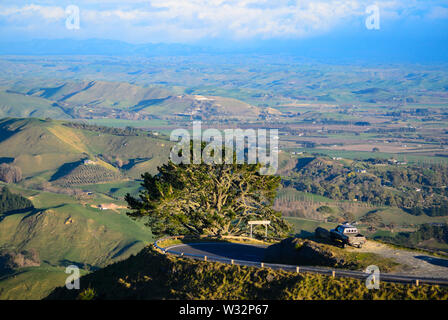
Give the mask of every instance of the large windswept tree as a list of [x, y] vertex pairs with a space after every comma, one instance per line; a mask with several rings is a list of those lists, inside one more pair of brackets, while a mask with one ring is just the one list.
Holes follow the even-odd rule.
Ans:
[[137, 198], [127, 194], [125, 198], [131, 211], [128, 215], [135, 218], [142, 217], [147, 217], [147, 224], [155, 235], [212, 235], [216, 236], [229, 235], [241, 235], [248, 232], [249, 228], [247, 222], [253, 220], [271, 220], [267, 233], [272, 236], [285, 236], [291, 227], [283, 220], [280, 213], [272, 209], [276, 191], [280, 183], [280, 177], [259, 174], [260, 165], [250, 164], [175, 164], [171, 162], [158, 168], [159, 172], [156, 176], [148, 173], [143, 174], [143, 189]]

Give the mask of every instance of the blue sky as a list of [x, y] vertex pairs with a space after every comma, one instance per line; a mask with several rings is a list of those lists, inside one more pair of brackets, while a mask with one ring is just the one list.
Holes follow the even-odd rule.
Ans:
[[[274, 39], [304, 39], [319, 36], [345, 34], [362, 34], [366, 32], [365, 21], [368, 15], [365, 11], [368, 6], [377, 5], [380, 10], [380, 30], [368, 30], [388, 35], [399, 33], [409, 37], [425, 35], [432, 36], [448, 32], [448, 1], [432, 0], [386, 0], [382, 1], [346, 0], [300, 0], [296, 1], [284, 0], [130, 0], [126, 1], [110, 0], [55, 0], [25, 1], [17, 0], [6, 3], [0, 3], [0, 36], [2, 40], [43, 38], [50, 39], [66, 38], [81, 39], [95, 38], [120, 40], [132, 43], [163, 42], [189, 43], [213, 39], [237, 41], [269, 40]], [[65, 25], [66, 15], [65, 9], [69, 5], [77, 5], [80, 10], [80, 30], [68, 30]]]
[[[30, 1], [14, 0], [16, 1], [0, 2], [0, 41], [10, 41], [40, 39], [101, 39], [118, 40], [136, 44], [143, 43], [170, 43], [227, 45], [237, 43], [243, 46], [260, 43], [280, 43], [284, 46], [315, 42], [342, 43], [347, 42], [351, 39], [361, 45], [380, 48], [387, 51], [387, 44], [394, 45], [398, 50], [401, 40], [406, 51], [416, 43], [420, 51], [424, 45], [434, 52], [448, 51], [448, 1], [434, 0], [299, 0], [142, 0], [52, 0]], [[80, 30], [67, 30], [66, 23], [67, 17], [66, 8], [70, 5], [76, 5], [80, 11]], [[379, 30], [368, 30], [365, 23], [369, 15], [365, 9], [374, 4], [379, 10], [380, 26]], [[331, 46], [324, 48], [331, 51]]]

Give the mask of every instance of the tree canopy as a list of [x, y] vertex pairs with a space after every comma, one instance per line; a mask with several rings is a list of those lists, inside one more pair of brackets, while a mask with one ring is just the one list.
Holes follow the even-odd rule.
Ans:
[[0, 215], [9, 212], [17, 210], [28, 209], [32, 209], [33, 205], [31, 201], [26, 198], [25, 198], [20, 195], [11, 193], [7, 187], [3, 187], [3, 188], [0, 192]]
[[[128, 215], [135, 218], [142, 217], [147, 217], [147, 224], [155, 235], [211, 235], [215, 236], [232, 235], [241, 235], [248, 232], [249, 228], [247, 222], [253, 220], [271, 220], [267, 235], [274, 236], [285, 236], [291, 227], [281, 218], [281, 213], [271, 209], [281, 180], [278, 176], [259, 175], [260, 164], [175, 164], [171, 161], [158, 168], [159, 173], [155, 176], [148, 173], [143, 174], [143, 189], [137, 198], [127, 194], [125, 198], [131, 211]], [[254, 231], [254, 235], [264, 234], [264, 227]]]

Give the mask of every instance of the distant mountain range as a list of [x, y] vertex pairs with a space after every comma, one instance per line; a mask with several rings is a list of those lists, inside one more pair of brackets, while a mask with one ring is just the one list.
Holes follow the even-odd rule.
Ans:
[[292, 39], [237, 42], [214, 41], [195, 44], [167, 43], [157, 43], [135, 44], [115, 40], [97, 39], [80, 40], [66, 39], [44, 39], [9, 41], [0, 41], [0, 55], [29, 55], [33, 56], [56, 55], [94, 55], [117, 56], [184, 56], [206, 54], [214, 55], [225, 54], [248, 54], [252, 55], [261, 54], [284, 54], [307, 59], [315, 59], [327, 62], [351, 62], [355, 61], [374, 62], [433, 62], [448, 61], [447, 38], [406, 38], [397, 33], [394, 37], [386, 36], [380, 33], [365, 32], [365, 34], [355, 36], [343, 34], [339, 37], [318, 37], [307, 39]]
[[195, 54], [208, 51], [206, 49], [199, 47], [180, 44], [130, 44], [122, 41], [94, 39], [86, 40], [70, 40], [66, 39], [56, 40], [40, 40], [35, 40], [11, 42], [3, 42], [0, 46], [0, 54], [3, 55], [95, 55], [118, 56], [127, 56], [142, 55], [146, 56]]

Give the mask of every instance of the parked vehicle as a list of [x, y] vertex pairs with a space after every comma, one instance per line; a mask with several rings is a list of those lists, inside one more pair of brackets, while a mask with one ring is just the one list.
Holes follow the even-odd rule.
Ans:
[[348, 245], [359, 248], [366, 242], [366, 238], [361, 234], [359, 233], [358, 229], [354, 226], [347, 223], [339, 225], [334, 229], [330, 229], [330, 239], [334, 242], [339, 244], [340, 246], [345, 248]]

